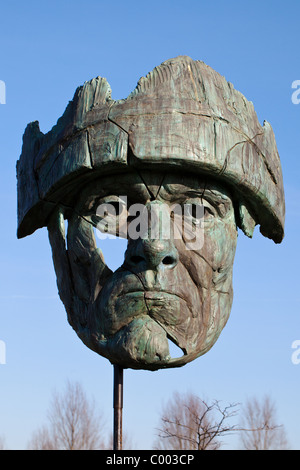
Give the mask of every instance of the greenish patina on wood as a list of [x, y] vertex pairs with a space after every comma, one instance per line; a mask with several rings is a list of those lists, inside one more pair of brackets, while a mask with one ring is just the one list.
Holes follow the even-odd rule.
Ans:
[[[48, 134], [41, 133], [37, 122], [29, 124], [24, 132], [22, 153], [17, 164], [18, 190], [18, 237], [25, 237], [44, 225], [48, 228], [59, 292], [68, 314], [68, 320], [78, 335], [87, 346], [116, 364], [127, 367], [153, 370], [183, 365], [208, 351], [216, 341], [229, 316], [232, 302], [232, 273], [238, 226], [251, 238], [255, 225], [260, 225], [261, 233], [279, 243], [283, 240], [285, 207], [281, 167], [274, 135], [270, 124], [266, 122], [261, 126], [251, 103], [220, 75], [202, 62], [185, 57], [178, 57], [163, 63], [139, 81], [137, 87], [127, 99], [115, 101], [111, 97], [110, 87], [104, 78], [93, 79], [77, 89], [64, 114]], [[106, 203], [121, 204], [124, 198], [131, 204], [142, 204], [149, 218], [160, 207], [163, 221], [155, 238], [147, 226], [138, 238], [128, 235], [128, 246], [122, 266], [114, 274], [109, 270], [96, 243], [93, 226], [99, 222], [98, 207]], [[163, 236], [164, 225], [181, 226], [182, 216], [172, 213], [173, 204], [183, 207], [187, 204], [204, 207], [201, 225], [204, 234], [201, 246], [191, 246], [185, 237]], [[182, 357], [170, 358], [168, 340], [173, 341], [182, 351]], [[122, 231], [121, 214], [115, 213], [114, 220], [121, 237]], [[191, 215], [191, 227], [199, 222]], [[68, 230], [66, 235], [64, 219], [68, 219]], [[126, 229], [130, 221], [126, 218]]]

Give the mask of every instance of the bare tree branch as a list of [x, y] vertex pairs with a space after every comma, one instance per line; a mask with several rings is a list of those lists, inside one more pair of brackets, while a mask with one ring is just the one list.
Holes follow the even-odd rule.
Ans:
[[268, 396], [260, 404], [256, 398], [248, 401], [243, 410], [242, 420], [240, 426], [230, 423], [231, 419], [237, 416], [237, 403], [231, 403], [223, 408], [217, 399], [209, 403], [193, 394], [181, 395], [175, 393], [164, 408], [160, 421], [160, 426], [158, 430], [158, 436], [155, 442], [155, 448], [159, 449], [190, 450], [215, 450], [221, 447], [220, 437], [238, 432], [240, 436], [245, 449], [287, 449], [287, 441], [283, 425], [277, 425], [275, 407]]
[[239, 428], [242, 445], [245, 450], [274, 450], [287, 449], [288, 447], [287, 439], [283, 425], [278, 425], [276, 421], [276, 410], [275, 405], [271, 400], [269, 396], [266, 396], [260, 403], [257, 398], [253, 398], [247, 401], [242, 411], [242, 418], [241, 423], [242, 427]]
[[76, 383], [74, 384], [68, 383], [64, 394], [54, 393], [48, 415], [49, 425], [43, 427], [34, 433], [29, 444], [29, 448], [36, 450], [92, 450], [105, 448], [104, 437], [104, 422], [103, 418], [100, 414], [95, 412], [95, 406], [93, 402], [89, 402], [80, 384]]
[[225, 434], [234, 430], [235, 425], [227, 425], [227, 421], [236, 415], [237, 411], [234, 409], [238, 404], [231, 404], [222, 409], [218, 401], [214, 401], [210, 404], [203, 400], [192, 394], [181, 396], [176, 392], [173, 397], [166, 406], [161, 421], [161, 426], [158, 430], [158, 438], [155, 443], [155, 447], [159, 449], [194, 450], [218, 449], [221, 445], [219, 438]]

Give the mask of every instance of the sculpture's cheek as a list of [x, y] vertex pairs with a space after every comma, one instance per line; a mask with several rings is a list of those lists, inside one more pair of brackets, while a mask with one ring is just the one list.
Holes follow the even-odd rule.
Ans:
[[233, 264], [236, 249], [237, 239], [237, 231], [235, 227], [235, 223], [233, 218], [228, 218], [228, 220], [216, 219], [213, 224], [209, 224], [208, 228], [204, 227], [204, 243], [202, 248], [199, 253], [203, 256], [213, 269], [215, 271], [221, 268], [231, 269]]

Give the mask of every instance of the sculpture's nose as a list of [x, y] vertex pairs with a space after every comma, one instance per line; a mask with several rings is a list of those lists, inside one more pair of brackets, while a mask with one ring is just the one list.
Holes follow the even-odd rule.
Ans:
[[171, 230], [170, 225], [171, 221], [168, 207], [162, 204], [157, 201], [153, 201], [147, 205], [147, 209], [149, 218], [148, 221], [149, 225], [142, 236], [134, 240], [130, 239], [128, 244], [128, 248], [125, 255], [125, 262], [132, 267], [137, 267], [140, 269], [150, 269], [154, 270], [163, 269], [172, 269], [178, 264], [178, 252], [171, 236]]
[[178, 252], [171, 240], [149, 239], [139, 239], [130, 243], [125, 256], [126, 263], [133, 267], [141, 267], [143, 266], [147, 269], [151, 269], [155, 270], [160, 269], [172, 269], [178, 264]]

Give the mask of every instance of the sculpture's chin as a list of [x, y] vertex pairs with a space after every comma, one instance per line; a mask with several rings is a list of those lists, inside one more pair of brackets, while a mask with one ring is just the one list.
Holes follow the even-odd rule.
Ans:
[[147, 315], [142, 315], [135, 318], [127, 325], [120, 330], [111, 337], [98, 342], [95, 351], [108, 359], [113, 364], [117, 364], [125, 368], [152, 370], [156, 370], [166, 368], [180, 367], [200, 356], [209, 350], [212, 344], [208, 348], [206, 344], [205, 350], [198, 345], [195, 349], [188, 352], [183, 348], [181, 353], [176, 357], [172, 358], [170, 352], [169, 345], [171, 341], [179, 346], [175, 339], [170, 338], [162, 327], [157, 322]]
[[148, 316], [142, 315], [135, 318], [127, 325], [120, 330], [112, 337], [107, 340], [105, 350], [107, 356], [110, 361], [125, 367], [129, 367], [135, 369], [157, 369], [165, 366], [170, 361], [169, 347], [166, 332], [160, 325]]

